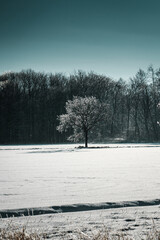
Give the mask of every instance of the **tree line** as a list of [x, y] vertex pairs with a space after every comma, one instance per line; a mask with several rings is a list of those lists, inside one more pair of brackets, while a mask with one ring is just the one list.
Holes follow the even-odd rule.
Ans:
[[59, 123], [57, 116], [65, 114], [65, 105], [68, 100], [72, 100], [76, 97], [95, 97], [101, 103], [105, 104], [104, 112], [106, 111], [98, 129], [91, 136], [90, 141], [99, 142], [119, 141], [130, 142], [158, 142], [160, 139], [160, 127], [158, 123], [160, 120], [160, 109], [158, 108], [160, 101], [160, 69], [154, 69], [151, 65], [146, 71], [140, 70], [127, 82], [122, 79], [114, 80], [106, 76], [91, 72], [87, 73], [83, 71], [78, 71], [68, 76], [60, 73], [52, 74], [47, 74], [40, 72], [36, 72], [32, 70], [27, 70], [19, 72], [10, 72], [0, 75], [0, 144], [26, 144], [49, 143], [65, 143], [70, 133], [65, 132], [61, 133], [56, 130]]

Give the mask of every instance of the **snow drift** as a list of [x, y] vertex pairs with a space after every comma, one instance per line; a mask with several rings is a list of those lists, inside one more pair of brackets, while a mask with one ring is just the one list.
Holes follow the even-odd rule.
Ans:
[[159, 205], [160, 203], [160, 199], [154, 199], [156, 200], [138, 201], [140, 200], [135, 201], [131, 201], [113, 202], [108, 202], [93, 204], [89, 203], [83, 204], [76, 204], [66, 205], [54, 206], [38, 208], [27, 208], [19, 209], [1, 210], [0, 212], [0, 216], [3, 218], [12, 217], [27, 216], [32, 215], [51, 214], [59, 213], [72, 212], [85, 211], [98, 210], [116, 208], [131, 207], [150, 206]]

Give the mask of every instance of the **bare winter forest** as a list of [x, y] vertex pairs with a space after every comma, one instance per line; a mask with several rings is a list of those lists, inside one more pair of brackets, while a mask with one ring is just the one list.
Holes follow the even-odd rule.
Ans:
[[83, 97], [94, 96], [101, 102], [107, 104], [106, 116], [98, 128], [98, 130], [91, 134], [89, 140], [96, 142], [118, 141], [129, 142], [156, 142], [160, 140], [160, 126], [159, 128], [160, 112], [159, 106], [160, 100], [160, 69], [156, 70], [150, 66], [147, 71], [140, 70], [130, 80], [126, 82], [122, 79], [114, 80], [106, 76], [97, 74], [93, 72], [88, 73], [81, 71], [76, 72], [68, 76], [59, 73], [55, 74], [47, 74], [40, 72], [35, 72], [32, 70], [27, 70], [19, 72], [12, 72], [6, 73], [0, 76], [0, 140], [0, 144], [16, 144], [51, 143], [65, 143], [69, 133], [60, 133], [57, 131], [58, 121], [57, 116], [65, 113], [65, 104], [67, 100], [72, 100], [74, 96], [79, 96]]

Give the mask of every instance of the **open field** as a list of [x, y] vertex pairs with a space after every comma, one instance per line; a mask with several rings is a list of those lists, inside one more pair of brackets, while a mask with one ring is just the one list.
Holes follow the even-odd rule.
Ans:
[[[160, 153], [160, 144], [121, 144], [97, 145], [91, 144], [92, 148], [84, 149], [79, 149], [77, 145], [47, 145], [13, 146], [0, 146], [0, 211], [4, 212], [8, 210], [19, 211], [20, 208], [31, 209], [42, 208], [47, 209], [52, 206], [59, 206], [63, 210], [62, 206], [66, 205], [69, 209], [74, 208], [78, 210], [78, 206], [88, 206], [104, 208], [104, 204], [112, 204], [116, 206], [121, 203], [120, 208], [104, 209], [93, 211], [82, 211], [52, 214], [33, 216], [22, 217], [16, 218], [2, 218], [0, 221], [0, 229], [15, 231], [20, 231], [24, 228], [27, 233], [36, 233], [41, 237], [45, 235], [46, 239], [104, 239], [94, 237], [100, 233], [102, 237], [104, 233], [117, 238], [117, 234], [122, 236], [123, 240], [126, 235], [135, 239], [145, 239], [148, 233], [152, 240], [160, 240], [151, 236], [160, 230], [160, 206], [146, 206], [148, 202], [152, 205], [159, 204], [160, 196], [160, 163], [159, 159]], [[132, 204], [133, 207], [125, 207], [124, 202], [128, 204]], [[139, 207], [138, 203], [142, 203], [143, 207]]]
[[0, 210], [7, 209], [41, 207], [57, 205], [84, 203], [119, 202], [119, 201], [150, 200], [159, 199], [160, 181], [160, 163], [159, 159], [160, 153], [160, 149], [159, 145], [130, 145], [99, 145], [111, 148], [95, 149], [80, 149], [74, 148], [78, 145], [43, 145], [21, 146], [1, 146], [0, 149]]

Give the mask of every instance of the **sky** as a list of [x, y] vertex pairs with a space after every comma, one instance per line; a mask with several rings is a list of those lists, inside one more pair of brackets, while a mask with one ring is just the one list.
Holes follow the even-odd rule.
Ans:
[[99, 74], [104, 74], [115, 79], [122, 78], [126, 80], [135, 75], [139, 68], [146, 70], [151, 63], [155, 68], [160, 68], [160, 13], [159, 15], [160, 4], [160, 0], [0, 0], [0, 74], [9, 71], [19, 71], [27, 69], [49, 73], [61, 72], [65, 74], [69, 74], [80, 69], [87, 72], [92, 71]]

